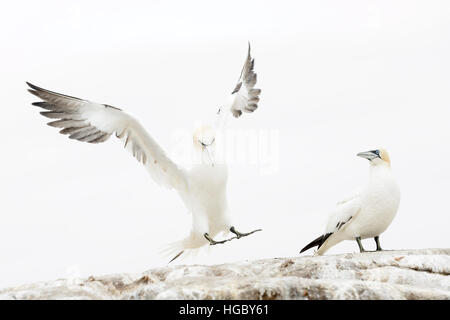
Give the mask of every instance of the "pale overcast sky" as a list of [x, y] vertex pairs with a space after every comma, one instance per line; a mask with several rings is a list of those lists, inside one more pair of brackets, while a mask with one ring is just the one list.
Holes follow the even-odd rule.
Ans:
[[[368, 162], [355, 156], [357, 152], [384, 146], [390, 153], [393, 168], [401, 188], [402, 198], [398, 214], [391, 226], [380, 238], [385, 249], [449, 247], [450, 116], [450, 3], [445, 1], [126, 1], [104, 1], [15, 1], [4, 5], [0, 13], [0, 86], [2, 146], [0, 161], [0, 287], [56, 278], [126, 272], [135, 272], [166, 265], [168, 258], [158, 253], [166, 244], [182, 238], [190, 227], [190, 217], [176, 193], [158, 187], [143, 168], [113, 139], [99, 146], [70, 140], [45, 125], [46, 121], [30, 103], [37, 99], [26, 92], [25, 80], [55, 91], [120, 107], [136, 116], [152, 135], [173, 157], [177, 159], [180, 134], [191, 131], [196, 124], [211, 118], [236, 84], [250, 40], [262, 93], [258, 111], [231, 123], [231, 128], [255, 135], [258, 141], [258, 160], [231, 164], [229, 170], [229, 201], [236, 226], [243, 231], [261, 227], [264, 231], [241, 240], [212, 248], [180, 263], [222, 263], [250, 259], [296, 256], [301, 248], [324, 231], [326, 218], [335, 203], [366, 182]], [[359, 251], [355, 242], [337, 244], [328, 254]], [[369, 249], [374, 247], [373, 240], [365, 240]]]

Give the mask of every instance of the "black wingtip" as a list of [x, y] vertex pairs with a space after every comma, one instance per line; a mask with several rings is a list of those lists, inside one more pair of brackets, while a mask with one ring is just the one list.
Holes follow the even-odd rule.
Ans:
[[307, 250], [316, 246], [320, 247], [323, 243], [324, 241], [324, 235], [322, 235], [315, 239], [303, 248], [299, 253], [300, 254]]
[[320, 236], [311, 242], [300, 251], [300, 253], [304, 252], [305, 251], [316, 246], [319, 248], [325, 243], [325, 241], [334, 233], [327, 233]]
[[300, 254], [301, 254], [311, 248], [315, 246], [316, 245], [310, 246], [310, 244], [308, 244], [308, 245], [301, 249], [299, 253]]
[[38, 91], [31, 89], [27, 89], [28, 92], [38, 97], [39, 97]]
[[[27, 85], [36, 92], [45, 91], [45, 90], [29, 82], [26, 82]], [[27, 90], [32, 93], [30, 89]]]
[[37, 90], [40, 88], [38, 87], [35, 85], [34, 85], [31, 83], [27, 81], [26, 80], [26, 84], [31, 88], [35, 90]]

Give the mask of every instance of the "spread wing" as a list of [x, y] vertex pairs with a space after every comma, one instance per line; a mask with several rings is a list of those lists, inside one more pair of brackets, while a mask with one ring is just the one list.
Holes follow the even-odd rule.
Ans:
[[60, 128], [60, 133], [66, 135], [70, 138], [89, 143], [100, 143], [106, 141], [113, 133], [124, 142], [124, 147], [133, 154], [136, 159], [143, 164], [157, 183], [168, 188], [174, 188], [182, 194], [187, 190], [186, 173], [167, 157], [164, 151], [158, 144], [134, 118], [120, 109], [106, 104], [101, 104], [54, 92], [41, 88], [27, 82], [30, 89], [28, 91], [43, 100], [39, 102], [34, 102], [33, 105], [47, 110], [41, 112], [41, 115], [54, 120], [47, 124], [53, 127]]
[[[231, 93], [230, 103], [225, 109], [229, 108], [234, 117], [239, 118], [244, 113], [252, 113], [258, 108], [259, 96], [262, 90], [255, 88], [257, 80], [257, 75], [254, 71], [254, 60], [251, 56], [251, 49], [249, 43], [247, 57], [238, 81], [234, 89]], [[228, 110], [221, 110], [224, 108], [220, 108], [218, 113], [223, 117], [228, 114]]]

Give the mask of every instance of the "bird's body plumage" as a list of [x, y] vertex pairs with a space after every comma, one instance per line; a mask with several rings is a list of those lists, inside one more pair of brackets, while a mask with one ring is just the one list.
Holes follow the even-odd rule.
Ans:
[[188, 178], [189, 192], [185, 204], [193, 216], [191, 233], [182, 241], [183, 245], [178, 249], [191, 249], [199, 247], [207, 243], [203, 234], [208, 233], [212, 238], [221, 232], [228, 232], [232, 225], [229, 216], [226, 190], [228, 174], [226, 165], [222, 164], [216, 164], [212, 166], [208, 164], [195, 164], [189, 171]]

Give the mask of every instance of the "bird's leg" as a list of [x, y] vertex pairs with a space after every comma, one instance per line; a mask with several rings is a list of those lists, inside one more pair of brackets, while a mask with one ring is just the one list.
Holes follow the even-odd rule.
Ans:
[[239, 238], [247, 236], [259, 231], [262, 231], [262, 229], [257, 229], [248, 233], [241, 233], [236, 230], [234, 226], [233, 225], [230, 229], [230, 233], [231, 232], [235, 234], [237, 239], [239, 239]]
[[376, 243], [376, 251], [383, 251], [383, 250], [380, 245], [379, 238], [379, 236], [375, 236], [377, 237], [374, 237], [374, 239]]
[[209, 242], [211, 246], [212, 245], [223, 244], [224, 243], [232, 240], [237, 238], [238, 237], [233, 237], [229, 239], [227, 239], [220, 241], [216, 241], [211, 238], [208, 233], [205, 233], [204, 236]]
[[360, 253], [366, 252], [367, 251], [363, 248], [362, 244], [361, 239], [360, 237], [356, 237], [355, 240], [357, 241], [360, 251]]

